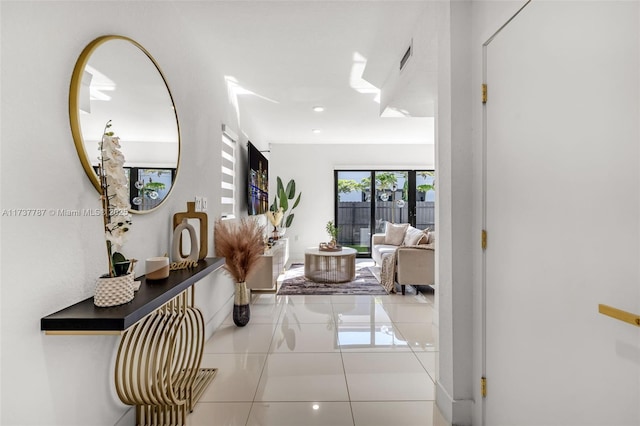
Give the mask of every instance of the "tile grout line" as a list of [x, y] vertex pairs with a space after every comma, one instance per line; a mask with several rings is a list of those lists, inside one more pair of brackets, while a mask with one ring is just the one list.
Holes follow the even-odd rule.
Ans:
[[[276, 337], [287, 306], [278, 301], [279, 297], [275, 296], [270, 303], [264, 304], [278, 307], [276, 316], [269, 324], [273, 324], [272, 333], [267, 347], [266, 352], [229, 352], [235, 355], [265, 355], [264, 362], [258, 375], [256, 388], [250, 401], [245, 401], [250, 404], [245, 424], [246, 426], [250, 423], [252, 415], [256, 415], [256, 403], [262, 402], [285, 403], [316, 402], [314, 401], [301, 401], [297, 400], [289, 401], [278, 400], [274, 401], [257, 401], [257, 394], [272, 354], [279, 354], [273, 351]], [[335, 335], [334, 341], [338, 343], [338, 351], [332, 352], [300, 352], [290, 351], [290, 355], [318, 353], [326, 354], [331, 353], [339, 353], [342, 367], [342, 372], [346, 390], [347, 401], [339, 400], [333, 401], [325, 400], [321, 402], [339, 403], [348, 401], [351, 415], [351, 423], [356, 426], [354, 403], [369, 402], [433, 402], [429, 400], [419, 399], [386, 400], [373, 400], [353, 401], [346, 372], [345, 354], [357, 354], [362, 352], [352, 352], [344, 349], [338, 333], [338, 326], [336, 309], [343, 303], [340, 299], [329, 297], [328, 302], [331, 307], [331, 323], [334, 329]], [[434, 379], [421, 361], [419, 355], [423, 353], [435, 353], [437, 357], [439, 351], [419, 351], [409, 344], [407, 351], [398, 352], [394, 351], [365, 351], [361, 353], [387, 353], [390, 357], [407, 353], [411, 353], [432, 383], [436, 383]], [[396, 333], [400, 338], [405, 339], [404, 335], [396, 327], [400, 324], [432, 325], [432, 322], [413, 321], [409, 322], [397, 322], [389, 317], [389, 323], [393, 325]], [[417, 304], [413, 302], [398, 301], [398, 305], [402, 305], [410, 306]], [[323, 322], [305, 322], [301, 324], [328, 324]], [[222, 403], [231, 402], [245, 402], [243, 401], [217, 401]], [[377, 297], [369, 296], [369, 303]], [[355, 360], [352, 355], [346, 355], [351, 360]], [[300, 306], [304, 307], [306, 303], [301, 301]], [[434, 306], [428, 300], [427, 305]], [[404, 306], [398, 306], [399, 310]], [[258, 324], [268, 324], [262, 322]], [[371, 322], [362, 322], [368, 324]]]
[[332, 318], [334, 322], [336, 337], [339, 346], [340, 352], [341, 364], [342, 364], [344, 380], [348, 399], [349, 407], [351, 414], [352, 424], [356, 426], [355, 417], [348, 381], [347, 378], [346, 369], [344, 363], [344, 355], [338, 332], [338, 324], [335, 317], [336, 313], [334, 309], [334, 304], [333, 299], [330, 299], [331, 306], [332, 310]]
[[[256, 402], [256, 398], [264, 372], [266, 366], [269, 361], [270, 352], [278, 327], [279, 321], [283, 314], [284, 306], [280, 306], [280, 311], [276, 320], [274, 324], [273, 331], [270, 339], [265, 358], [260, 374], [256, 383], [256, 388], [254, 392], [250, 407], [245, 426], [248, 426], [248, 424]], [[276, 295], [274, 299], [274, 305], [277, 306], [279, 305]]]

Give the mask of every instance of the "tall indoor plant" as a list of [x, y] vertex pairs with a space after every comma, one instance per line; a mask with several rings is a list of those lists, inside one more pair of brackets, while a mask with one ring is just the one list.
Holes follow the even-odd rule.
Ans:
[[214, 224], [214, 239], [216, 256], [225, 257], [225, 271], [235, 280], [235, 288], [233, 314], [234, 323], [241, 327], [246, 325], [250, 319], [249, 294], [246, 284], [246, 278], [255, 267], [264, 251], [264, 228], [251, 218], [244, 218], [239, 221], [223, 221], [219, 218]]
[[278, 175], [277, 180], [277, 189], [273, 204], [271, 205], [270, 210], [274, 212], [279, 211], [281, 208], [284, 219], [281, 228], [285, 229], [291, 226], [295, 215], [292, 212], [299, 204], [301, 197], [301, 192], [296, 195], [296, 185], [295, 180], [291, 179], [285, 187], [281, 178]]

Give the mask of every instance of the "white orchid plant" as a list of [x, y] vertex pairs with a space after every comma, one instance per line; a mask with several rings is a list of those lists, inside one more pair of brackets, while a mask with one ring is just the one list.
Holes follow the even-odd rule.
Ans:
[[126, 240], [127, 234], [132, 223], [131, 219], [128, 182], [124, 168], [125, 158], [121, 151], [120, 139], [111, 130], [111, 119], [106, 124], [100, 145], [99, 170], [99, 175], [102, 193], [101, 197], [106, 241], [109, 264], [109, 276], [113, 277], [123, 274], [114, 266], [118, 263], [124, 263], [129, 264], [126, 259], [119, 251]]

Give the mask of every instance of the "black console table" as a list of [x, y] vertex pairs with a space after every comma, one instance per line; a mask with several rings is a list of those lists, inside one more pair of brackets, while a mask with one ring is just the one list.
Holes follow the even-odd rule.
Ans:
[[120, 306], [104, 308], [94, 306], [92, 297], [47, 316], [41, 319], [41, 329], [47, 334], [122, 334], [115, 366], [115, 385], [119, 398], [126, 404], [136, 406], [136, 425], [155, 424], [186, 425], [186, 417], [216, 374], [217, 369], [200, 368], [204, 344], [204, 319], [199, 309], [194, 306], [195, 297], [193, 287], [196, 282], [224, 265], [225, 258], [204, 258], [194, 268], [172, 271], [167, 279], [147, 281], [144, 276], [137, 279], [141, 282], [140, 288], [131, 302]]

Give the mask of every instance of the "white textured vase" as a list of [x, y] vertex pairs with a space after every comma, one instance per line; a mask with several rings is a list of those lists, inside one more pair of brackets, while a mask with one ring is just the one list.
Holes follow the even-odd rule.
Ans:
[[100, 307], [118, 306], [130, 302], [134, 297], [134, 288], [133, 284], [134, 278], [133, 274], [131, 273], [125, 275], [116, 277], [101, 277], [97, 279], [94, 297], [94, 305]]
[[[186, 260], [198, 261], [199, 251], [199, 243], [193, 226], [189, 224], [187, 219], [183, 219], [181, 223], [174, 229], [172, 245], [172, 259], [174, 262], [178, 262]], [[191, 248], [190, 253], [187, 258], [183, 258], [181, 254], [181, 250], [180, 246], [182, 233], [184, 230], [188, 231], [190, 242], [190, 246]]]

